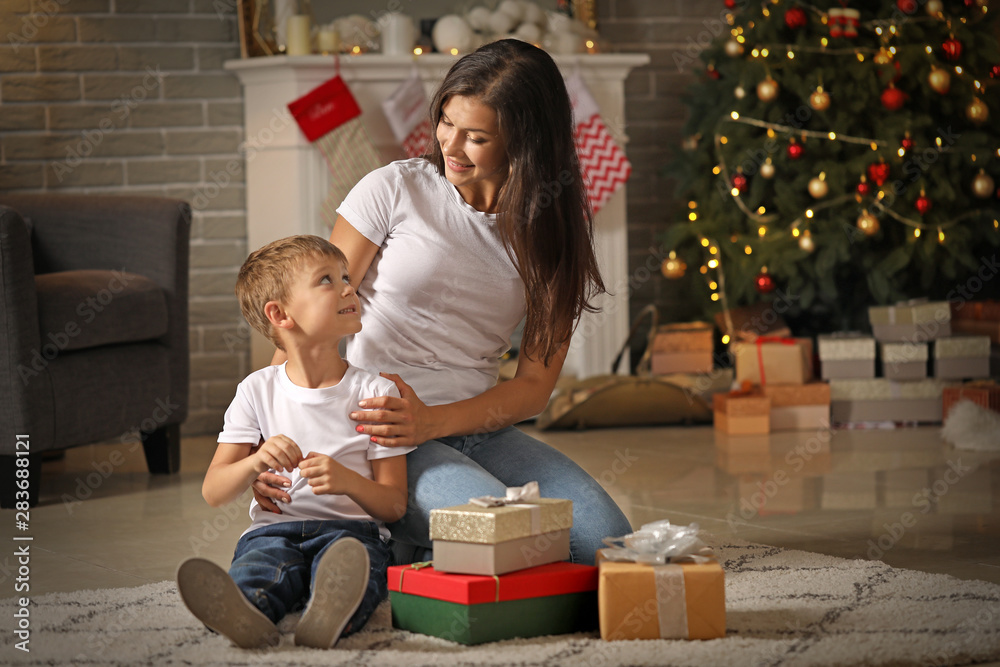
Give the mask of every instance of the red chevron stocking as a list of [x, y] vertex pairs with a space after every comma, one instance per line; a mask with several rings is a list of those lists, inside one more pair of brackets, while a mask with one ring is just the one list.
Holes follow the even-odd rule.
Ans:
[[580, 74], [575, 74], [567, 82], [567, 88], [573, 105], [576, 145], [591, 205], [595, 214], [605, 205], [608, 200], [628, 179], [631, 173], [631, 165], [624, 153], [611, 136], [601, 116], [596, 102], [584, 83]]

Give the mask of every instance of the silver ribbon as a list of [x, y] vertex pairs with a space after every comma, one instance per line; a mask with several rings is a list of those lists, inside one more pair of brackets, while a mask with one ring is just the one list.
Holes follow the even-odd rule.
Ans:
[[526, 504], [541, 498], [537, 481], [532, 481], [520, 487], [507, 487], [505, 497], [487, 496], [478, 497], [469, 499], [469, 503], [484, 507], [494, 507], [512, 504]]
[[600, 550], [601, 555], [607, 560], [616, 561], [627, 561], [652, 565], [686, 562], [697, 563], [705, 563], [711, 561], [712, 551], [698, 536], [699, 526], [695, 523], [685, 526], [672, 525], [667, 519], [643, 525], [638, 531], [621, 537], [611, 538], [604, 538], [603, 542], [609, 547]]

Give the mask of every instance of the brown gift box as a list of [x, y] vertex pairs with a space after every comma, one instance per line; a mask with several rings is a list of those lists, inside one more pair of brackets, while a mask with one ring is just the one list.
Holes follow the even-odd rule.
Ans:
[[812, 363], [812, 340], [807, 338], [776, 338], [764, 337], [753, 343], [738, 342], [733, 346], [737, 381], [749, 381], [755, 384], [802, 384], [809, 381], [813, 376]]
[[962, 319], [952, 321], [952, 329], [955, 334], [980, 335], [985, 335], [990, 337], [992, 344], [1000, 344], [1000, 321], [980, 320], [968, 320]]
[[735, 395], [723, 393], [718, 393], [713, 396], [714, 428], [727, 434], [734, 435], [767, 434], [770, 430], [770, 419], [771, 399], [761, 395]]
[[[734, 308], [718, 313], [714, 316], [715, 322], [720, 331], [731, 334], [734, 340], [751, 342], [762, 336], [791, 336], [791, 331], [786, 323], [770, 303], [759, 302], [754, 305]], [[728, 329], [727, 316], [732, 326], [732, 332]]]
[[706, 322], [692, 322], [688, 323], [675, 323], [658, 326], [652, 345], [652, 352], [673, 352], [712, 351], [714, 346], [713, 335], [714, 330], [712, 325]]
[[712, 350], [695, 350], [693, 351], [670, 352], [664, 351], [654, 351], [651, 356], [651, 372], [655, 375], [665, 375], [677, 373], [710, 373], [713, 369], [713, 355]]
[[942, 404], [943, 418], [947, 419], [951, 407], [960, 400], [968, 400], [986, 409], [1000, 413], [1000, 385], [993, 384], [985, 383], [975, 383], [958, 386], [944, 387], [942, 395]]
[[[655, 639], [708, 639], [725, 637], [726, 631], [724, 571], [715, 560], [705, 563], [684, 563], [656, 566], [636, 563], [605, 560], [598, 554], [599, 573], [598, 598], [601, 638], [606, 640]], [[660, 616], [660, 609], [670, 611], [673, 605], [682, 605], [686, 619], [686, 631], [661, 633], [661, 626], [668, 625]], [[679, 568], [683, 578], [683, 585], [662, 585], [663, 579], [658, 580], [657, 568]]]
[[951, 315], [953, 322], [957, 320], [979, 320], [1000, 322], [1000, 301], [988, 299], [983, 301], [970, 301], [959, 304], [956, 302], [951, 302]]
[[762, 387], [763, 394], [771, 399], [772, 408], [811, 405], [829, 405], [831, 398], [830, 384], [823, 382], [810, 382], [805, 384], [768, 384]]

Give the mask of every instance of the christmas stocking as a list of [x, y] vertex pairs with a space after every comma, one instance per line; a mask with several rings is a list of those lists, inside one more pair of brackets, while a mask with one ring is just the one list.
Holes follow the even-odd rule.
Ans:
[[595, 214], [605, 205], [607, 201], [629, 178], [631, 171], [631, 165], [621, 148], [615, 143], [599, 113], [598, 106], [579, 74], [575, 74], [566, 83], [573, 107], [576, 145], [579, 158], [592, 208]]
[[336, 209], [350, 190], [364, 175], [381, 166], [381, 159], [360, 118], [361, 110], [344, 81], [338, 75], [288, 105], [290, 111], [308, 140], [315, 143], [327, 161], [331, 175], [327, 196], [322, 207], [322, 217], [331, 227], [337, 218]]
[[428, 152], [431, 138], [430, 123], [428, 116], [428, 104], [421, 79], [415, 70], [412, 76], [397, 88], [389, 98], [382, 102], [382, 107], [396, 140], [401, 144], [407, 157], [420, 157]]

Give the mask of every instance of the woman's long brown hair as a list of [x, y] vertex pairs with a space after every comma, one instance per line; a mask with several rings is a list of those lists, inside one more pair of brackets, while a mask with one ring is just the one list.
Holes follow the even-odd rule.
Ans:
[[[547, 52], [522, 41], [510, 39], [489, 43], [454, 63], [431, 102], [431, 126], [437, 128], [445, 103], [453, 96], [473, 97], [496, 112], [501, 136], [506, 146], [509, 173], [498, 194], [496, 209], [500, 236], [524, 284], [527, 315], [521, 346], [522, 353], [548, 364], [571, 335], [582, 312], [597, 310], [590, 302], [597, 295], [606, 291], [595, 257], [593, 243], [593, 217], [576, 153], [571, 103], [560, 71]], [[439, 143], [435, 141], [429, 158], [444, 175], [444, 160]]]

